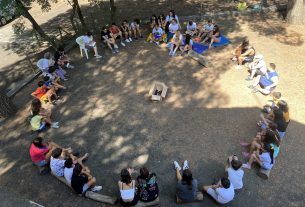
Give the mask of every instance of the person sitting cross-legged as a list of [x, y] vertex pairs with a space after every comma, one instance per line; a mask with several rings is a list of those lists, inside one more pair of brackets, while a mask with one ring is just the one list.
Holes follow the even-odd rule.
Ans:
[[242, 167], [242, 163], [238, 158], [236, 155], [233, 155], [228, 158], [225, 170], [228, 174], [228, 177], [233, 186], [234, 190], [238, 190], [242, 188], [243, 186], [243, 180], [244, 172], [241, 167]]
[[233, 200], [235, 195], [234, 188], [232, 184], [228, 178], [224, 177], [220, 179], [218, 183], [212, 185], [206, 186], [204, 186], [202, 190], [208, 194], [216, 201], [221, 204], [225, 204], [228, 203]]
[[59, 46], [54, 54], [54, 59], [56, 64], [57, 63], [59, 66], [68, 68], [73, 69], [74, 67], [75, 66], [71, 65], [71, 60], [66, 53], [63, 46]]
[[150, 173], [148, 169], [146, 167], [142, 167], [140, 170], [140, 174], [137, 178], [138, 187], [138, 191], [139, 199], [144, 202], [149, 202], [153, 201], [157, 199], [159, 195], [158, 183], [157, 182], [157, 177], [155, 173]]
[[186, 35], [187, 34], [188, 34], [192, 36], [196, 35], [197, 33], [197, 24], [194, 22], [190, 20], [187, 25]]
[[101, 41], [103, 41], [109, 48], [112, 52], [114, 54], [119, 52], [118, 47], [118, 46], [115, 41], [115, 39], [113, 35], [110, 30], [107, 29], [107, 27], [103, 27], [101, 33]]
[[179, 50], [180, 49], [182, 53], [182, 55], [183, 55], [187, 54], [191, 49], [192, 51], [193, 45], [193, 39], [192, 41], [191, 36], [190, 34], [186, 34], [186, 39], [185, 37], [184, 45], [180, 46]]
[[212, 34], [214, 28], [214, 24], [213, 24], [212, 20], [208, 20], [207, 22], [200, 31], [198, 35], [201, 39], [201, 40], [205, 40], [204, 39]]
[[248, 39], [244, 39], [242, 43], [236, 48], [235, 49], [233, 52], [234, 58], [233, 56], [232, 61], [237, 61], [237, 64], [236, 69], [241, 69], [243, 64], [246, 63], [250, 63], [253, 61], [256, 54], [256, 52], [253, 46], [251, 46]]
[[87, 32], [86, 35], [82, 36], [82, 40], [85, 45], [85, 48], [89, 50], [93, 49], [94, 53], [94, 55], [97, 59], [103, 57], [99, 55], [98, 52], [97, 48], [96, 43], [93, 39], [93, 33], [91, 32]]
[[89, 190], [95, 192], [102, 190], [102, 186], [96, 186], [96, 178], [91, 175], [89, 171], [85, 168], [84, 168], [78, 163], [76, 163], [73, 169], [73, 173], [71, 179], [71, 186], [76, 193], [79, 194], [84, 194]]
[[174, 165], [176, 172], [177, 183], [176, 188], [176, 193], [177, 199], [181, 200], [181, 202], [192, 202], [197, 200], [197, 197], [198, 183], [196, 179], [193, 179], [192, 173], [189, 168], [188, 161], [186, 160], [185, 159], [184, 164], [182, 170], [183, 170], [182, 175], [180, 174], [181, 168], [178, 162], [174, 161]]
[[221, 35], [220, 30], [218, 25], [215, 25], [213, 29], [212, 33], [211, 33], [201, 42], [204, 43], [209, 42], [209, 48], [211, 48], [213, 43], [215, 42], [216, 43], [220, 42], [221, 38]]
[[261, 77], [267, 73], [267, 67], [265, 62], [264, 59], [263, 55], [257, 54], [259, 55], [255, 55], [254, 60], [253, 62], [249, 64], [250, 74], [246, 79], [246, 81], [251, 81], [256, 76], [258, 78], [257, 76]]
[[183, 40], [183, 37], [181, 33], [179, 32], [181, 31], [176, 31], [176, 32], [172, 39], [171, 38], [171, 43], [169, 43], [170, 45], [170, 50], [169, 55], [174, 56], [175, 56], [176, 52], [182, 44]]
[[152, 31], [151, 42], [153, 42], [157, 44], [158, 46], [162, 40], [162, 35], [163, 37], [164, 32], [160, 26], [159, 24], [155, 24], [155, 25]]

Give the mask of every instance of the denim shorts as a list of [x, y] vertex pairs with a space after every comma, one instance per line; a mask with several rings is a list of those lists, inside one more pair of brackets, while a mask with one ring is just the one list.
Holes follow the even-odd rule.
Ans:
[[46, 160], [42, 160], [38, 162], [33, 163], [36, 165], [40, 167], [42, 167], [48, 164]]

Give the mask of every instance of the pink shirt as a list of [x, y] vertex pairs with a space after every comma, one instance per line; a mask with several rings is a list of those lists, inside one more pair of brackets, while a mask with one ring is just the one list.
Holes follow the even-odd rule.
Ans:
[[40, 161], [45, 160], [45, 154], [50, 150], [47, 147], [41, 148], [36, 147], [34, 144], [31, 144], [30, 151], [30, 156], [33, 162], [35, 162], [35, 163]]

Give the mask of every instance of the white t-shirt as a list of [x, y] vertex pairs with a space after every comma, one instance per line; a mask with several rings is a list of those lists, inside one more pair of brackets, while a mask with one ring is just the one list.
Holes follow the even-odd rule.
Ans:
[[267, 68], [266, 64], [264, 60], [260, 60], [255, 66], [254, 64], [254, 68], [259, 70], [263, 73], [265, 73], [263, 74], [267, 73]]
[[172, 24], [172, 22], [169, 26], [169, 31], [172, 33], [174, 33], [179, 30], [179, 25], [177, 24]]
[[91, 38], [85, 35], [86, 36], [82, 36], [82, 41], [83, 39], [84, 44], [89, 44], [89, 43], [91, 40]]
[[197, 26], [195, 22], [194, 21], [192, 25], [187, 24], [187, 31], [195, 31], [197, 28]]
[[69, 168], [66, 168], [65, 166], [64, 171], [64, 176], [67, 182], [71, 185], [71, 180], [73, 172], [74, 167], [73, 169], [73, 167]]
[[65, 160], [59, 159], [58, 159], [51, 157], [50, 163], [50, 167], [53, 174], [60, 177], [63, 176], [64, 176], [64, 166]]
[[167, 15], [165, 20], [167, 21], [165, 22], [170, 22], [174, 19], [176, 19], [178, 24], [179, 24], [179, 20], [177, 15], [174, 16], [176, 17], [174, 17]]
[[[181, 41], [183, 41], [183, 37], [181, 33], [180, 35], [179, 37], [179, 41], [183, 42]], [[173, 40], [175, 41], [177, 37], [176, 34], [173, 36]]]
[[154, 34], [152, 35], [158, 36], [162, 36], [163, 34], [163, 30], [160, 26], [158, 29], [154, 28], [152, 32]]
[[230, 166], [227, 170], [228, 174], [228, 177], [230, 181], [233, 186], [234, 189], [241, 189], [243, 186], [243, 179], [244, 171], [241, 169], [235, 170], [231, 167]]
[[212, 31], [214, 29], [214, 25], [213, 24], [209, 25], [210, 24], [205, 24], [204, 27], [204, 29], [208, 31]]
[[215, 189], [217, 196], [217, 201], [222, 204], [228, 203], [229, 202], [233, 200], [235, 194], [234, 189], [232, 183], [231, 183], [229, 188], [228, 189], [222, 188], [224, 187], [218, 188]]

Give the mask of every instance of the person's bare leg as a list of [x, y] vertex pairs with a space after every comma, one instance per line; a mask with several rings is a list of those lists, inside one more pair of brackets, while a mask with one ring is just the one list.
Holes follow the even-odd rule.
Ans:
[[95, 186], [96, 182], [96, 178], [94, 177], [88, 181], [87, 184], [88, 186], [93, 187]]
[[99, 56], [97, 49], [97, 47], [95, 46], [93, 47], [95, 55], [95, 56]]
[[258, 88], [258, 91], [265, 95], [269, 95], [271, 92], [271, 91], [266, 89]]
[[177, 168], [176, 170], [176, 175], [177, 181], [181, 181], [182, 179], [182, 177], [179, 170]]

